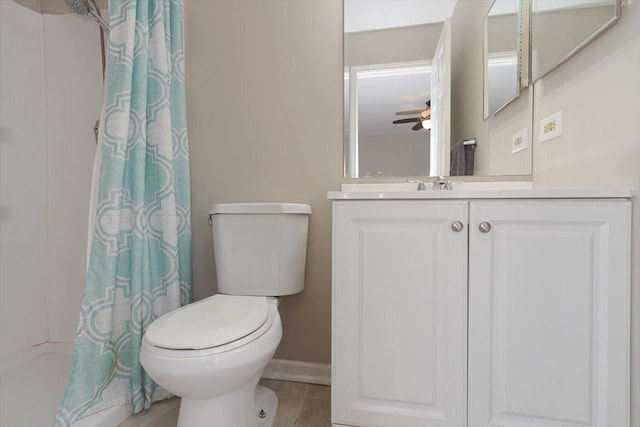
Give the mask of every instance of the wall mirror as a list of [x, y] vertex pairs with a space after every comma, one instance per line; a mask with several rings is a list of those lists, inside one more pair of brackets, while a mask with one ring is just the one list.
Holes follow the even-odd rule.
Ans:
[[[449, 17], [455, 5], [455, 0], [344, 0], [344, 54], [345, 74], [344, 97], [344, 177], [349, 178], [376, 178], [426, 176], [448, 173], [448, 169], [434, 169], [430, 161], [432, 151], [430, 117], [431, 83], [431, 63], [445, 19]], [[448, 150], [448, 146], [436, 151]]]
[[495, 114], [502, 109], [518, 96], [520, 92], [521, 45], [521, 37], [520, 0], [495, 0], [484, 19], [484, 118], [486, 119]]
[[535, 82], [544, 76], [579, 50], [616, 22], [621, 16], [621, 0], [531, 0], [530, 34], [531, 40], [531, 81]]
[[[451, 104], [452, 138], [438, 151], [449, 153], [451, 143], [477, 137], [474, 176], [527, 175], [531, 173], [531, 144], [517, 145], [513, 141], [527, 141], [517, 135], [531, 135], [533, 85], [521, 91], [528, 83], [537, 81], [616, 22], [621, 14], [621, 0], [485, 0], [463, 1], [456, 6], [455, 0], [344, 0], [344, 48], [345, 80], [344, 177], [349, 178], [390, 178], [432, 175], [430, 163], [432, 135], [427, 123], [421, 126], [432, 94], [429, 74], [434, 74], [432, 61], [444, 22], [455, 9], [453, 31], [453, 74], [458, 76], [453, 81]], [[478, 77], [485, 90], [476, 95], [475, 85]], [[449, 166], [445, 160], [443, 174], [449, 174]]]
[[[525, 97], [501, 117], [509, 118], [519, 114], [522, 118], [483, 122], [482, 87], [476, 97], [469, 99], [469, 90], [461, 85], [450, 89], [451, 137], [444, 137], [445, 144], [432, 144], [438, 133], [437, 120], [432, 120], [432, 129], [426, 119], [429, 107], [427, 103], [434, 95], [434, 119], [437, 114], [438, 91], [433, 90], [430, 78], [439, 79], [434, 67], [437, 47], [445, 22], [456, 8], [456, 0], [344, 0], [344, 178], [393, 180], [399, 178], [443, 175], [527, 175], [531, 173], [531, 149], [513, 154], [512, 135], [531, 126], [529, 96]], [[451, 34], [451, 49], [472, 32], [470, 43], [465, 42], [462, 54], [471, 58], [457, 71], [452, 61], [451, 73], [472, 73], [466, 81], [483, 82], [482, 57], [483, 53], [482, 23], [491, 4], [490, 0], [462, 1], [462, 6], [471, 10], [453, 30], [468, 34]], [[511, 57], [492, 58], [496, 64], [509, 64], [513, 74], [513, 53], [517, 48], [517, 31], [508, 48], [496, 47], [496, 52], [511, 51]], [[468, 170], [467, 153], [475, 154], [475, 171]], [[452, 142], [456, 152], [464, 155], [450, 155]], [[465, 158], [464, 167], [460, 168], [460, 158]], [[508, 83], [517, 86], [517, 77]]]

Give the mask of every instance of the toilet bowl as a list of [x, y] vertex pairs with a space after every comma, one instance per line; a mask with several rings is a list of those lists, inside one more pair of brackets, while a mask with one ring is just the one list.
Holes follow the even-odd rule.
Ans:
[[278, 310], [278, 297], [297, 293], [303, 291], [308, 225], [310, 206], [301, 204], [245, 203], [212, 205], [209, 212], [212, 226], [218, 289], [221, 293], [188, 305], [164, 315], [152, 323], [145, 333], [140, 352], [140, 361], [144, 369], [155, 382], [169, 392], [181, 398], [178, 427], [270, 427], [277, 411], [277, 398], [271, 390], [257, 385], [265, 367], [275, 353], [282, 336], [282, 326]]
[[[216, 425], [231, 427], [258, 427], [263, 415], [275, 415], [277, 408], [257, 407], [255, 400], [256, 386], [264, 368], [272, 357], [282, 337], [282, 328], [275, 298], [240, 296], [214, 295], [214, 296], [172, 312], [164, 322], [155, 322], [145, 335], [140, 353], [140, 360], [145, 370], [161, 387], [182, 398], [179, 415], [178, 426], [200, 427]], [[236, 319], [218, 319], [212, 323], [209, 338], [201, 326], [200, 337], [188, 337], [188, 328], [194, 324], [202, 324], [202, 314], [195, 311], [203, 308], [214, 312], [223, 305], [228, 306], [239, 303], [238, 299], [250, 300], [260, 310], [262, 303], [266, 308], [266, 318], [260, 319], [255, 314], [251, 320], [251, 312], [235, 312]], [[189, 339], [194, 343], [191, 348], [185, 348]], [[180, 325], [186, 330], [181, 335]], [[260, 393], [269, 393], [261, 388]]]

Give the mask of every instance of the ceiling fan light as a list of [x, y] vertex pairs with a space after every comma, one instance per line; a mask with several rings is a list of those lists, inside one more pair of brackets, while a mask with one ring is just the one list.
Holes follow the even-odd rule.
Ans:
[[424, 119], [426, 120], [422, 120], [422, 127], [427, 130], [430, 130], [431, 128], [431, 120], [429, 119]]

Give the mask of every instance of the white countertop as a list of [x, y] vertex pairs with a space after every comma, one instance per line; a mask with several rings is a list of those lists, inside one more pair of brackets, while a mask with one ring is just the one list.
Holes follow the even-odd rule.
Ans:
[[326, 194], [328, 199], [337, 201], [342, 200], [413, 200], [436, 199], [555, 199], [560, 198], [564, 199], [629, 198], [634, 195], [634, 189], [629, 187], [602, 187], [598, 188], [565, 188], [511, 189], [489, 189], [485, 190], [479, 189], [467, 190], [435, 191], [431, 190], [421, 191], [412, 190], [408, 191], [330, 191]]

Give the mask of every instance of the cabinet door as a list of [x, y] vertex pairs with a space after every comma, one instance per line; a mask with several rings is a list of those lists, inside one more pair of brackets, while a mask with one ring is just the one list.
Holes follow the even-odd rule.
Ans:
[[[629, 363], [630, 206], [628, 202], [552, 201], [495, 201], [491, 202], [472, 202], [470, 211], [469, 324], [469, 427], [629, 427]], [[478, 228], [483, 221], [491, 225], [490, 231], [483, 232]]]
[[[383, 201], [334, 202], [333, 269], [333, 305], [332, 418], [334, 423], [359, 426], [426, 427], [461, 427], [466, 425], [466, 384], [467, 202]], [[451, 226], [453, 221], [460, 221], [465, 227], [457, 233]]]

